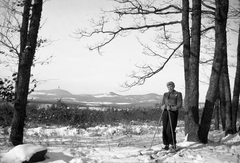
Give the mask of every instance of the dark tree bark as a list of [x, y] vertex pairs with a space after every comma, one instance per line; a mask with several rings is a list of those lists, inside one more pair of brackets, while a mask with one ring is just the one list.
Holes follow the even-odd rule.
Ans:
[[220, 85], [221, 89], [219, 90], [223, 90], [223, 92], [219, 94], [223, 97], [221, 99], [223, 103], [224, 107], [226, 111], [226, 125], [225, 134], [231, 134], [233, 133], [232, 128], [232, 106], [231, 99], [230, 84], [229, 79], [228, 66], [227, 51], [227, 47], [225, 50], [224, 48], [222, 52], [223, 58], [223, 60], [221, 72], [221, 80]]
[[239, 102], [240, 86], [240, 25], [239, 28], [239, 34], [238, 39], [237, 56], [237, 64], [235, 77], [234, 86], [233, 94], [232, 107], [232, 115], [233, 115], [232, 119], [232, 123], [233, 133], [236, 133], [237, 131], [236, 123], [237, 121], [237, 115], [239, 107]]
[[225, 90], [224, 86], [225, 88], [224, 82], [223, 75], [220, 75], [219, 88], [220, 104], [221, 111], [222, 115], [222, 121], [223, 131], [227, 130], [226, 129], [226, 112], [227, 114], [226, 109], [226, 101]]
[[215, 10], [215, 51], [212, 68], [210, 79], [209, 87], [207, 92], [203, 114], [202, 116], [198, 134], [200, 139], [202, 143], [207, 143], [208, 141], [208, 135], [210, 128], [210, 127], [213, 111], [215, 100], [216, 100], [219, 87], [219, 82], [221, 71], [223, 60], [223, 52], [224, 54], [227, 48], [226, 29], [227, 17], [228, 13], [229, 1], [227, 0], [221, 1], [223, 0], [215, 0], [216, 9]]
[[[226, 107], [224, 106], [226, 106], [224, 98], [225, 98], [224, 95], [220, 95], [220, 111], [222, 126], [222, 130], [225, 131], [226, 127]], [[225, 92], [221, 90], [222, 87], [220, 86], [220, 89], [218, 89], [222, 91], [219, 91], [223, 93]], [[220, 80], [220, 84], [221, 86], [221, 78]]]
[[[41, 15], [42, 9], [42, 0], [35, 0], [31, 5], [31, 0], [26, 0], [24, 4], [24, 10], [21, 29], [20, 34], [21, 39], [20, 40], [21, 47], [20, 51], [18, 68], [18, 72], [16, 86], [15, 101], [14, 108], [14, 112], [11, 129], [10, 138], [10, 142], [14, 145], [18, 145], [23, 143], [23, 139], [24, 123], [26, 115], [27, 95], [28, 97], [29, 84], [31, 73], [31, 68], [33, 61], [36, 47], [38, 32], [40, 24]], [[29, 17], [32, 4], [32, 8], [31, 17]], [[30, 20], [30, 26], [28, 24]]]
[[185, 96], [184, 101], [185, 123], [185, 134], [188, 134], [190, 128], [188, 118], [189, 106], [188, 102], [189, 88], [190, 83], [189, 82], [189, 67], [190, 49], [190, 38], [189, 21], [189, 0], [182, 0], [182, 25], [183, 43], [183, 50], [184, 68], [185, 86]]
[[192, 3], [192, 15], [191, 40], [190, 56], [189, 65], [189, 83], [188, 104], [188, 123], [191, 130], [189, 130], [188, 135], [188, 141], [199, 141], [198, 138], [198, 133], [197, 135], [199, 120], [199, 111], [198, 107], [199, 101], [199, 66], [200, 50], [201, 30], [201, 1], [197, 0], [193, 0]]
[[220, 117], [219, 119], [220, 115], [220, 100], [219, 99], [215, 101], [214, 110], [214, 125], [215, 123], [214, 127], [215, 125], [215, 130], [219, 130], [220, 128], [219, 129], [220, 124], [219, 126], [220, 122]]

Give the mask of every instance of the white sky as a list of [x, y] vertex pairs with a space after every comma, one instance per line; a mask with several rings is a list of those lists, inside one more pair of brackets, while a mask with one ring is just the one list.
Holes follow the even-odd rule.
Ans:
[[[183, 62], [181, 59], [174, 59], [168, 63], [164, 70], [146, 81], [146, 83], [142, 86], [136, 86], [127, 91], [122, 92], [123, 89], [120, 85], [126, 81], [131, 79], [126, 76], [136, 69], [135, 64], [150, 62], [159, 63], [161, 62], [151, 57], [142, 54], [143, 47], [141, 46], [136, 38], [137, 34], [132, 34], [130, 37], [120, 38], [111, 43], [103, 49], [104, 53], [100, 55], [95, 51], [89, 51], [86, 47], [86, 43], [84, 39], [79, 41], [70, 36], [74, 36], [73, 32], [80, 28], [88, 28], [90, 19], [99, 17], [100, 10], [101, 8], [106, 9], [111, 6], [109, 1], [105, 0], [73, 0], [69, 1], [63, 0], [50, 0], [45, 3], [43, 7], [42, 22], [45, 22], [39, 34], [42, 38], [48, 38], [55, 41], [52, 44], [40, 50], [38, 54], [41, 58], [45, 58], [53, 56], [51, 64], [42, 66], [38, 65], [34, 67], [32, 71], [36, 79], [40, 81], [47, 80], [37, 86], [37, 90], [46, 89], [54, 89], [59, 88], [64, 89], [74, 94], [89, 94], [104, 93], [112, 91], [121, 94], [139, 94], [154, 93], [163, 94], [166, 90], [167, 92], [166, 83], [171, 80], [175, 82], [176, 86], [176, 90], [181, 91], [184, 95], [184, 85]], [[203, 101], [206, 94], [207, 86], [206, 84], [200, 84], [200, 101]], [[1, 65], [1, 76], [11, 75], [11, 72], [6, 68]], [[235, 69], [230, 69], [230, 73], [234, 76]], [[232, 39], [237, 43], [237, 37], [235, 34]]]

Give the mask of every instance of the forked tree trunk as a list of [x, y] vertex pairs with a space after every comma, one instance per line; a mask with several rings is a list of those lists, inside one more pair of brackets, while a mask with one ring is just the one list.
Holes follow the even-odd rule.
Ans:
[[202, 143], [207, 143], [208, 141], [208, 135], [210, 128], [213, 111], [215, 100], [216, 100], [219, 87], [219, 82], [223, 60], [223, 52], [224, 54], [227, 48], [226, 29], [227, 17], [228, 13], [229, 1], [227, 0], [215, 0], [216, 9], [215, 10], [215, 51], [212, 68], [210, 79], [209, 86], [206, 97], [205, 104], [201, 121], [198, 134], [200, 139]]
[[[31, 68], [33, 61], [36, 47], [38, 31], [39, 30], [42, 8], [42, 0], [34, 0], [34, 4], [33, 2], [32, 7], [31, 19], [29, 16], [30, 14], [31, 0], [26, 0], [24, 4], [24, 10], [22, 22], [22, 27], [20, 33], [21, 39], [21, 45], [18, 68], [18, 72], [16, 86], [16, 94], [14, 108], [14, 112], [11, 129], [10, 138], [10, 142], [14, 145], [18, 145], [23, 143], [23, 139], [24, 123], [26, 115], [27, 95], [28, 97], [29, 84], [31, 73]], [[30, 18], [30, 23], [29, 27], [27, 26]]]
[[239, 34], [238, 39], [237, 56], [237, 64], [235, 77], [234, 86], [233, 94], [232, 107], [232, 114], [233, 112], [232, 123], [233, 133], [236, 133], [237, 131], [236, 122], [237, 124], [237, 115], [239, 107], [239, 102], [240, 86], [240, 23], [239, 25]]

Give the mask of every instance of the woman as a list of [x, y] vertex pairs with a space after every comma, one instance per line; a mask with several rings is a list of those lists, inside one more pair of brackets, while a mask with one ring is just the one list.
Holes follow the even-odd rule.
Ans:
[[167, 83], [168, 92], [164, 93], [164, 96], [163, 96], [161, 108], [163, 112], [162, 117], [163, 126], [162, 137], [164, 146], [163, 149], [166, 150], [176, 150], [176, 132], [175, 132], [177, 124], [178, 118], [178, 111], [182, 106], [182, 96], [181, 92], [177, 92], [174, 88], [175, 88], [175, 86], [174, 82], [171, 81]]

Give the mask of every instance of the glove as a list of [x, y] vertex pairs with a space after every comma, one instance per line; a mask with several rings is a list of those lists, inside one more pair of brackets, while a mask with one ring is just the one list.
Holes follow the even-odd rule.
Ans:
[[171, 110], [171, 106], [167, 105], [167, 110]]
[[166, 107], [165, 108], [165, 104], [161, 106], [161, 110], [164, 111]]

